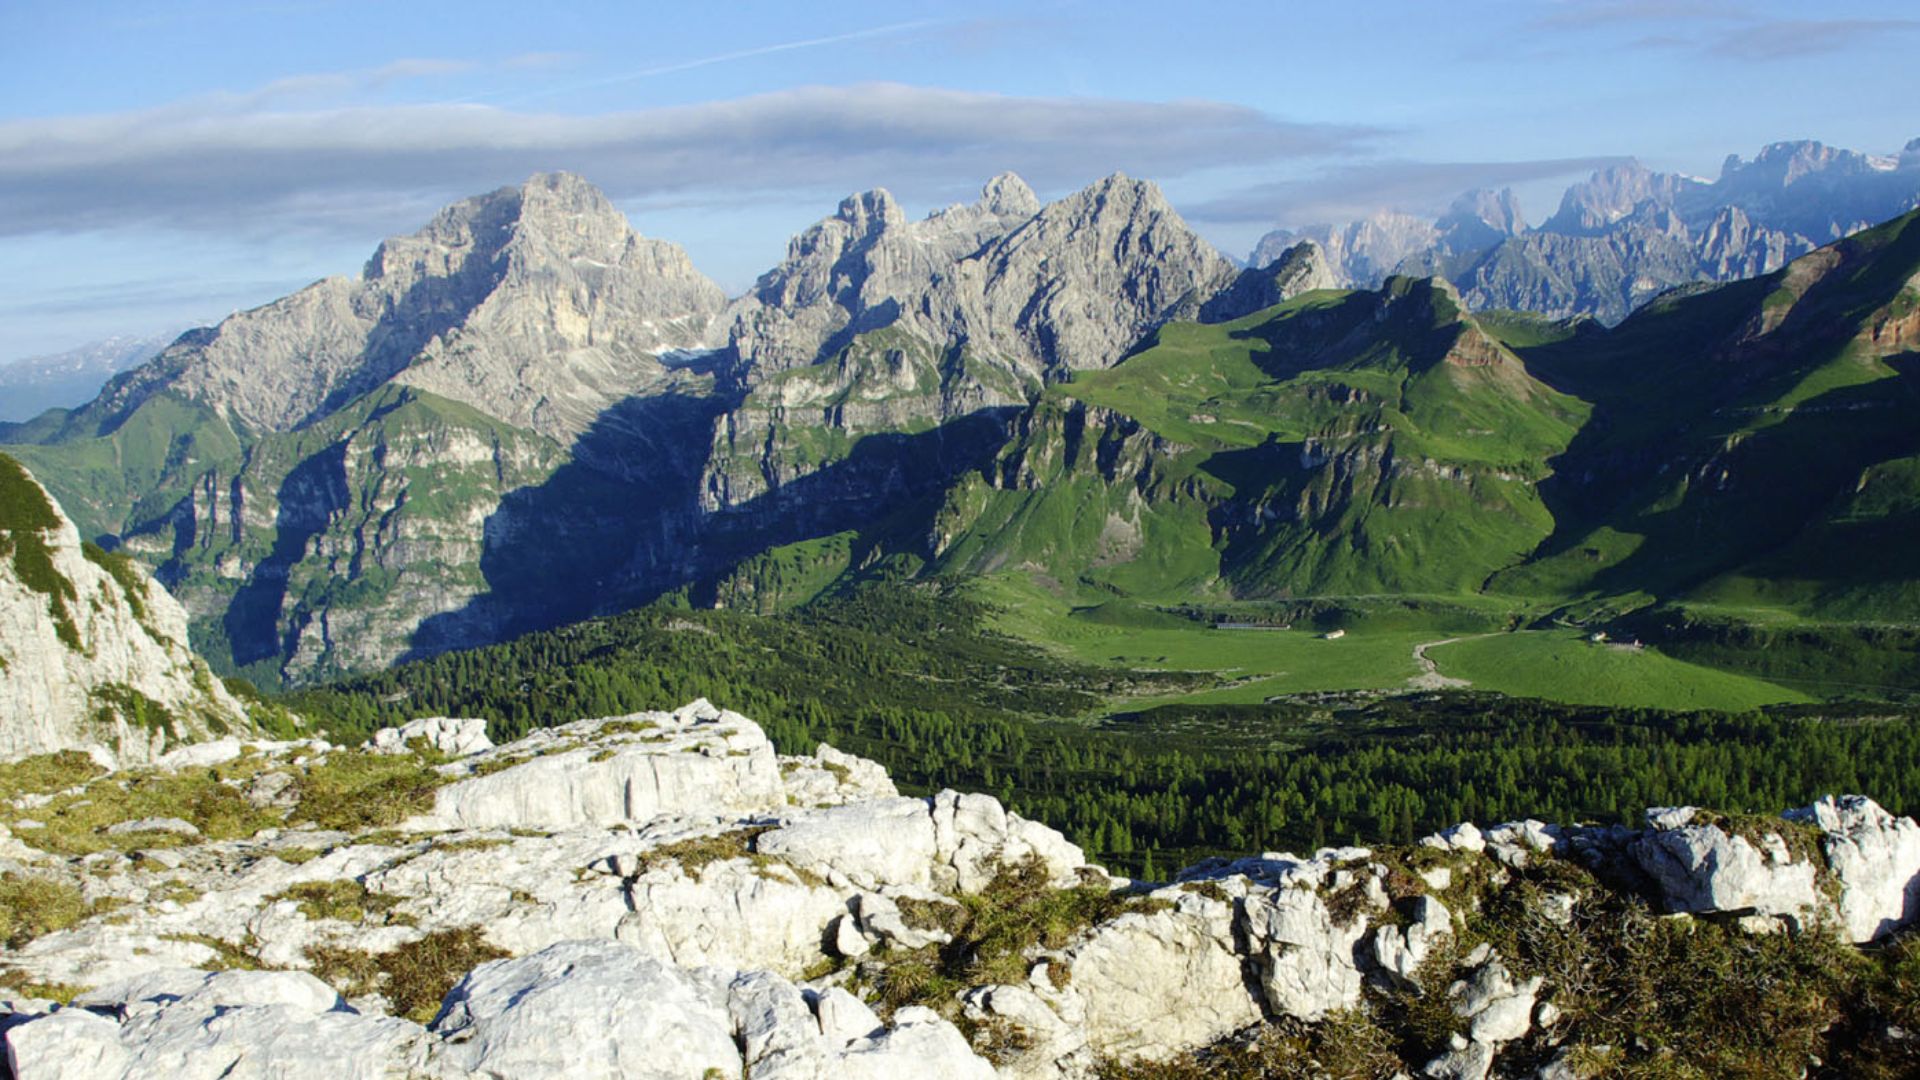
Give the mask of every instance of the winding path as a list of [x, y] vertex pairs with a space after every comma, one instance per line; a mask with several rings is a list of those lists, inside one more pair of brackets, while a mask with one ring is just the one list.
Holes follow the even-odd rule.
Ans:
[[1491, 636], [1480, 634], [1438, 640], [1415, 645], [1412, 650], [1412, 657], [1422, 669], [1421, 673], [1408, 679], [1408, 687], [1420, 690], [1437, 690], [1468, 687], [1472, 685], [1469, 680], [1445, 676], [1440, 673], [1435, 662], [1426, 655], [1428, 649], [1478, 637]]

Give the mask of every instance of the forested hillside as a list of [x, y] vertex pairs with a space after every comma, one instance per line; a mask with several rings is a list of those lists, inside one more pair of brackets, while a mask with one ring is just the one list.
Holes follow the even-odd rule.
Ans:
[[701, 697], [758, 717], [783, 753], [810, 752], [820, 740], [881, 761], [909, 791], [951, 787], [992, 792], [1022, 813], [1052, 823], [1117, 867], [1138, 871], [1174, 867], [1206, 853], [1313, 848], [1363, 837], [1403, 841], [1461, 820], [1623, 821], [1651, 805], [1690, 802], [1737, 810], [1772, 810], [1836, 791], [1867, 792], [1899, 814], [1920, 809], [1920, 714], [1895, 706], [1800, 707], [1740, 715], [1586, 708], [1460, 692], [1398, 697], [1339, 695], [1246, 706], [1164, 706], [1128, 712], [1128, 697], [1178, 689], [1198, 676], [1120, 671], [1074, 665], [982, 628], [989, 611], [947, 586], [884, 584], [771, 617], [660, 606], [529, 636], [501, 646], [442, 656], [295, 695], [288, 704], [330, 725], [337, 740], [418, 715], [484, 715], [498, 739], [580, 716], [614, 715]]

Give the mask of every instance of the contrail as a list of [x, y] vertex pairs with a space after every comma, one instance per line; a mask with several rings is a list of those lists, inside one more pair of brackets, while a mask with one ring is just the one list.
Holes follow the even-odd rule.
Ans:
[[[915, 20], [829, 36], [773, 44], [729, 52], [647, 68], [594, 80], [517, 95], [507, 100], [515, 102], [613, 85], [755, 57], [896, 34], [939, 24], [951, 20]], [[491, 95], [479, 95], [447, 104], [457, 104], [481, 99]]]

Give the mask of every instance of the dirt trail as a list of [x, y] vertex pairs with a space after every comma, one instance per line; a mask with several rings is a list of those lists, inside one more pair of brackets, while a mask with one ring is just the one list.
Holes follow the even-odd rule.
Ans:
[[1413, 658], [1423, 671], [1408, 680], [1409, 688], [1421, 690], [1438, 690], [1472, 686], [1469, 680], [1445, 676], [1439, 673], [1436, 663], [1426, 655], [1428, 649], [1478, 637], [1489, 636], [1484, 634], [1449, 638], [1415, 645], [1412, 650]]

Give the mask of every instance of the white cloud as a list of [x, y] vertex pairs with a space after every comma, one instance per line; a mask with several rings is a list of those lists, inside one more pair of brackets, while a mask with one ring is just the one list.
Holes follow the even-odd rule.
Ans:
[[394, 105], [299, 111], [244, 107], [232, 101], [191, 101], [139, 112], [0, 122], [0, 235], [152, 225], [205, 229], [389, 227], [392, 206], [481, 191], [551, 168], [579, 172], [617, 198], [696, 198], [722, 203], [761, 193], [852, 190], [884, 183], [903, 189], [950, 190], [955, 180], [1014, 168], [1041, 188], [1080, 183], [1114, 169], [1162, 179], [1220, 166], [1351, 155], [1375, 135], [1368, 128], [1288, 122], [1246, 107], [1202, 101], [1150, 102], [1011, 96], [890, 84], [807, 87], [718, 102], [589, 116], [519, 111], [478, 104]]

